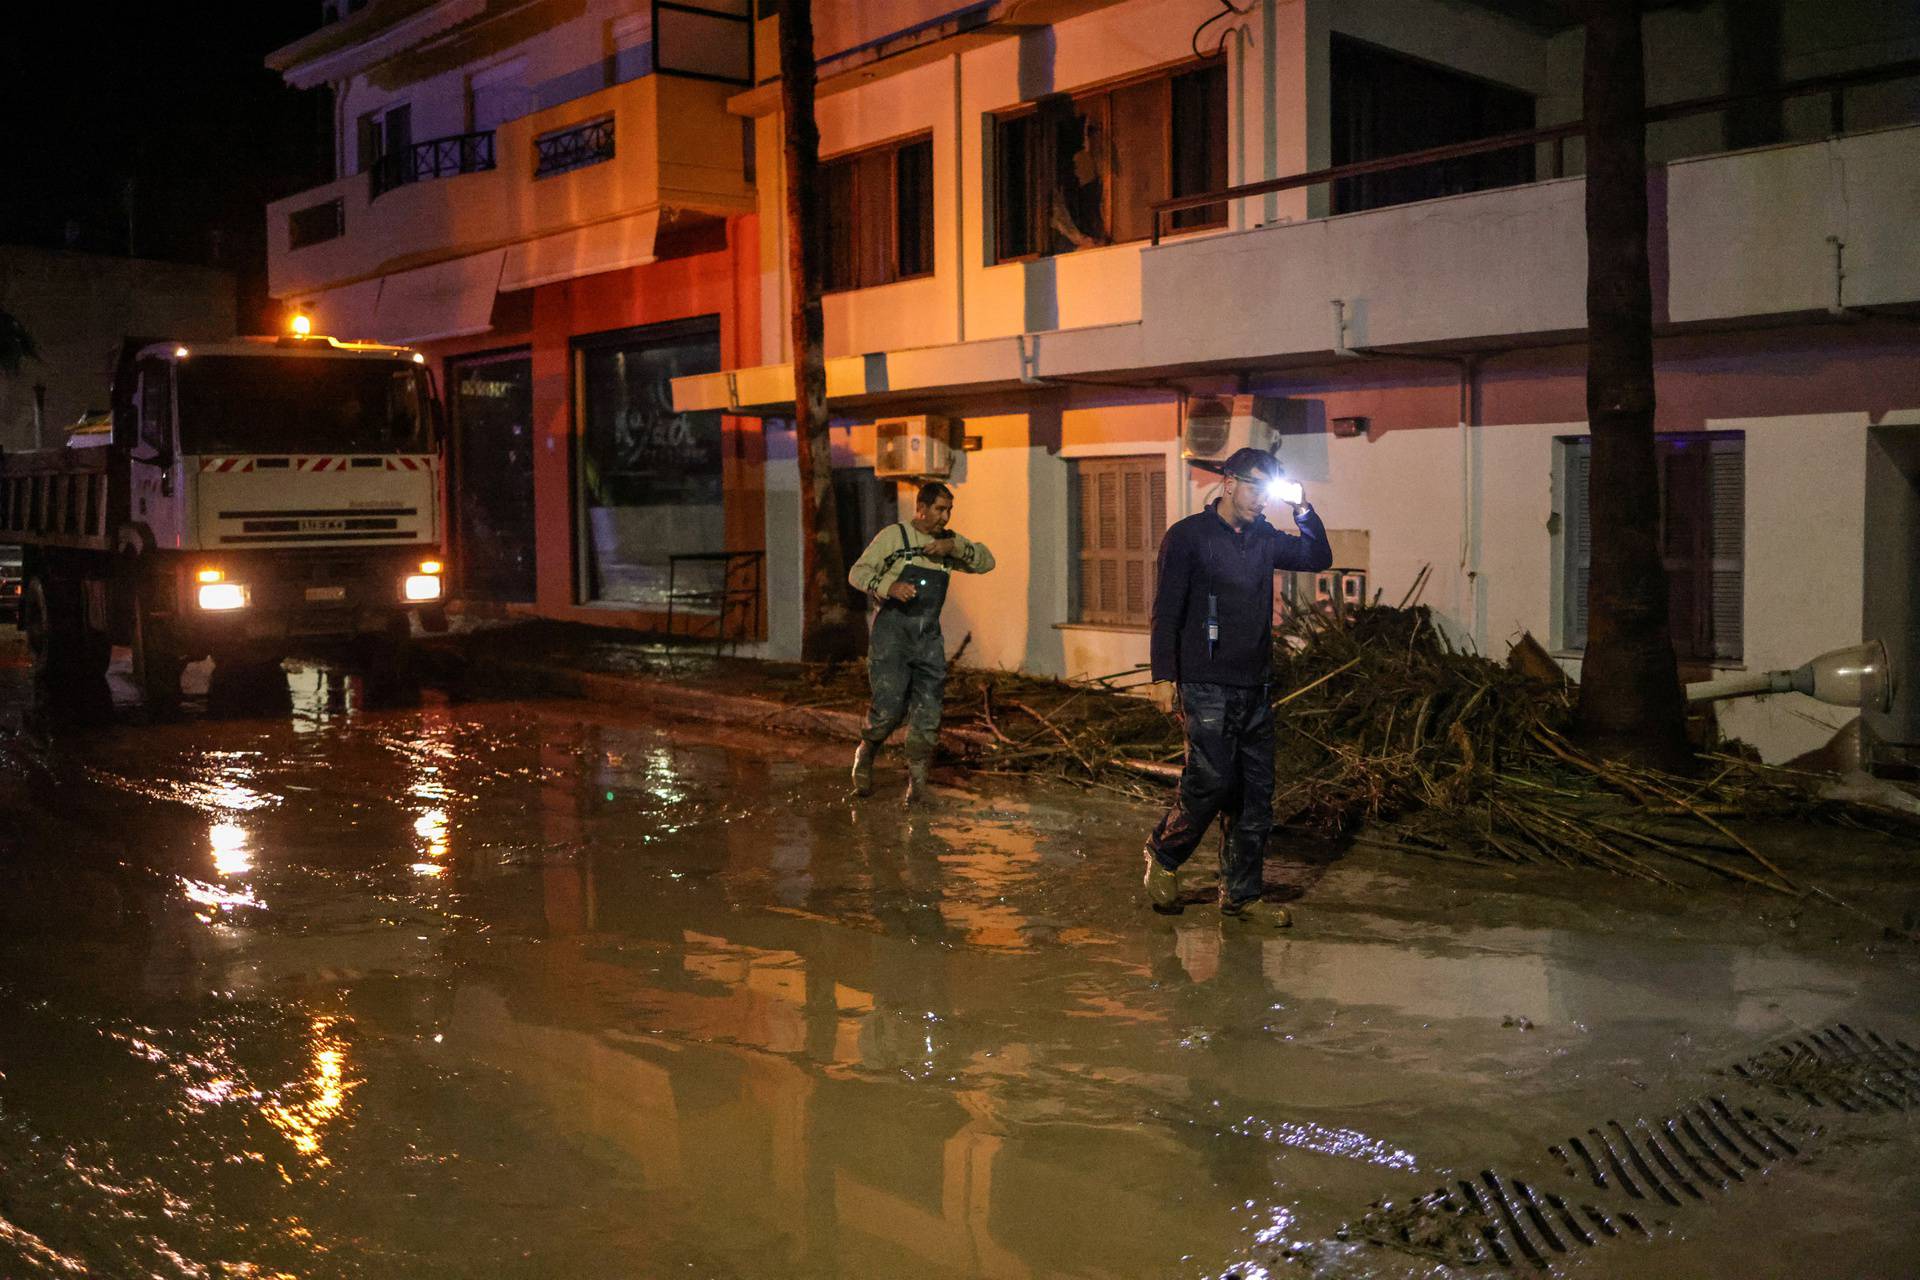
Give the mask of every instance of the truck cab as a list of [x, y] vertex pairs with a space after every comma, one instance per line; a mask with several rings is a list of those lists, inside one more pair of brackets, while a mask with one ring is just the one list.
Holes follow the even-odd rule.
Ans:
[[435, 391], [423, 357], [411, 349], [301, 335], [210, 343], [144, 342], [122, 352], [107, 430], [74, 435], [63, 449], [9, 456], [1, 465], [0, 537], [18, 536], [27, 547], [22, 617], [37, 664], [51, 675], [96, 680], [112, 642], [132, 647], [135, 676], [152, 708], [177, 704], [181, 668], [209, 655], [221, 671], [268, 671], [289, 656], [348, 654], [384, 680], [402, 665], [413, 624], [444, 630], [442, 470]]

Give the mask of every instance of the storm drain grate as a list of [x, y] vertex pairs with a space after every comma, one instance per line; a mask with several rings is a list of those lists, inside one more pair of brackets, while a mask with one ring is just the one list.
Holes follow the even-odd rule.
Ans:
[[1734, 1065], [1732, 1073], [1747, 1083], [1813, 1107], [1834, 1106], [1848, 1112], [1872, 1114], [1910, 1110], [1920, 1105], [1920, 1053], [1903, 1041], [1889, 1041], [1871, 1031], [1858, 1032], [1843, 1023], [1799, 1036], [1785, 1044]]
[[[1818, 1129], [1714, 1094], [1691, 1101], [1662, 1117], [1606, 1122], [1546, 1148], [1560, 1171], [1532, 1181], [1486, 1169], [1403, 1204], [1379, 1202], [1340, 1235], [1458, 1266], [1546, 1267], [1554, 1261], [1617, 1238], [1649, 1239], [1669, 1214], [1712, 1203], [1798, 1154]], [[1732, 1066], [1728, 1078], [1809, 1107], [1876, 1115], [1920, 1107], [1920, 1052], [1904, 1042], [1840, 1024], [1804, 1034]]]

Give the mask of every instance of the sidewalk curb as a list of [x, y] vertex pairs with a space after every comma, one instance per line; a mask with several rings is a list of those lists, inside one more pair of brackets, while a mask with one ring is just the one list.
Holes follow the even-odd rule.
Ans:
[[[766, 698], [693, 688], [655, 677], [582, 671], [555, 664], [467, 657], [465, 678], [482, 686], [497, 685], [533, 690], [552, 696], [582, 698], [703, 721], [795, 733], [850, 743], [859, 738], [864, 714], [819, 707], [797, 707]], [[945, 728], [941, 731], [942, 744], [950, 751], [973, 759], [990, 754], [996, 744], [990, 735], [971, 729]], [[888, 742], [900, 742], [905, 736], [901, 729]]]

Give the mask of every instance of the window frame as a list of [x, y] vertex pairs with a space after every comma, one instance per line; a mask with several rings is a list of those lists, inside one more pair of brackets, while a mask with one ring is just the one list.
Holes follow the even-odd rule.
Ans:
[[[821, 296], [826, 296], [932, 278], [938, 270], [938, 243], [934, 225], [937, 181], [935, 175], [934, 130], [928, 128], [822, 157], [819, 163], [823, 202], [826, 197], [830, 170], [847, 165], [850, 179], [849, 210], [853, 220], [848, 242], [852, 247], [852, 283], [839, 283], [830, 278], [834, 264], [830, 258], [821, 263]], [[901, 270], [901, 239], [899, 232], [901, 209], [900, 155], [906, 150], [923, 144], [928, 147], [928, 198], [926, 204], [926, 240], [930, 265], [925, 270], [904, 275]], [[883, 230], [887, 245], [885, 278], [871, 282], [859, 279], [860, 251], [866, 229], [859, 224], [861, 162], [880, 155], [887, 156], [889, 177]]]
[[[987, 175], [982, 192], [991, 202], [987, 222], [990, 233], [986, 265], [993, 266], [1035, 261], [1079, 251], [1150, 242], [1151, 218], [1147, 219], [1148, 232], [1123, 239], [1115, 237], [1115, 136], [1111, 99], [1120, 91], [1152, 84], [1163, 86], [1160, 136], [1166, 192], [1154, 199], [1173, 199], [1177, 168], [1174, 129], [1174, 83], [1185, 75], [1214, 70], [1227, 77], [1227, 109], [1221, 120], [1223, 148], [1230, 146], [1232, 99], [1230, 72], [1223, 54], [1182, 60], [983, 113]], [[1007, 151], [1002, 141], [1004, 127], [1017, 121], [1039, 119], [1044, 103], [1064, 99], [1076, 112], [1086, 103], [1099, 101], [1107, 154], [1102, 172], [1101, 219], [1104, 238], [1097, 243], [1050, 253], [1040, 247], [1017, 253], [1001, 253], [1008, 219], [1003, 196], [1003, 169]], [[1040, 175], [1052, 171], [1050, 143], [1043, 136], [1027, 144], [1027, 237], [1035, 246], [1045, 246], [1049, 224], [1042, 219], [1033, 198]], [[1214, 231], [1229, 226], [1228, 201], [1186, 212], [1218, 211], [1205, 222], [1190, 222], [1177, 228], [1178, 234]]]

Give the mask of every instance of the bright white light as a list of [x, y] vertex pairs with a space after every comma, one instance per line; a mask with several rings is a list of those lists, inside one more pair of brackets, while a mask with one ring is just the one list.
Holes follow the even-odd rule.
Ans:
[[1276, 478], [1269, 481], [1266, 489], [1268, 500], [1286, 502], [1291, 505], [1301, 505], [1304, 496], [1303, 487], [1299, 482], [1283, 478]]
[[243, 584], [221, 582], [200, 585], [198, 593], [198, 603], [202, 609], [210, 611], [230, 611], [242, 609], [248, 605], [248, 592]]
[[240, 875], [251, 871], [253, 867], [247, 831], [243, 828], [228, 821], [212, 824], [209, 835], [216, 873], [223, 876]]
[[418, 574], [406, 577], [404, 584], [404, 598], [409, 601], [417, 602], [439, 600], [442, 594], [442, 578], [436, 574]]
[[188, 357], [189, 351], [187, 347], [183, 346], [177, 346], [174, 353], [175, 357], [183, 359]]

